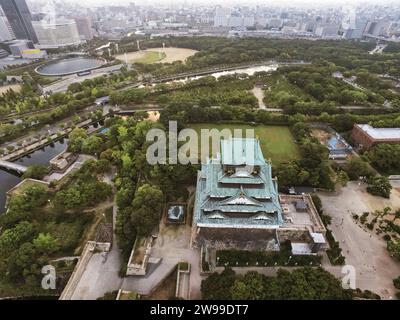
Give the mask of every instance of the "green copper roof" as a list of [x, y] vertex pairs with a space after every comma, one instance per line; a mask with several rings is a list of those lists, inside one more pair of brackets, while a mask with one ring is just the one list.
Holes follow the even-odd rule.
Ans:
[[230, 227], [245, 227], [260, 228], [277, 227], [283, 223], [281, 207], [279, 201], [277, 182], [271, 177], [271, 164], [264, 159], [258, 139], [231, 139], [222, 141], [222, 154], [204, 164], [198, 173], [195, 208], [195, 218], [198, 225], [213, 227], [223, 226]]
[[253, 139], [231, 138], [233, 139], [223, 140], [221, 142], [222, 164], [225, 165], [250, 165], [254, 166], [261, 165], [265, 164], [265, 163], [259, 142], [259, 140]]

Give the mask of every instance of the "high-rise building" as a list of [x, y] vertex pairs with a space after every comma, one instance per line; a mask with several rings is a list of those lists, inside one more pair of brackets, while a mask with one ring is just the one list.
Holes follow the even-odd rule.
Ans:
[[365, 20], [359, 19], [355, 19], [354, 23], [350, 24], [343, 34], [343, 37], [346, 39], [360, 39], [362, 38], [364, 33], [367, 26], [367, 21]]
[[0, 42], [11, 40], [16, 38], [9, 23], [1, 7], [0, 8]]
[[231, 9], [229, 8], [221, 7], [217, 7], [215, 11], [214, 22], [214, 26], [217, 27], [226, 27], [228, 26], [231, 13]]
[[19, 39], [25, 39], [30, 40], [34, 43], [38, 43], [38, 40], [32, 25], [32, 21], [30, 12], [25, 0], [0, 0], [0, 4], [11, 27], [16, 38]]
[[93, 39], [92, 21], [91, 20], [89, 17], [83, 16], [79, 16], [81, 17], [75, 17], [74, 19], [76, 23], [79, 35], [82, 40], [86, 40], [87, 41]]
[[64, 19], [60, 18], [53, 22], [45, 20], [37, 21], [33, 21], [33, 26], [38, 38], [39, 42], [41, 48], [55, 48], [68, 46], [79, 45], [81, 41], [75, 20], [69, 19]]
[[316, 35], [323, 38], [333, 38], [338, 37], [338, 34], [340, 25], [336, 23], [326, 23], [324, 24], [319, 24], [316, 29], [315, 32]]

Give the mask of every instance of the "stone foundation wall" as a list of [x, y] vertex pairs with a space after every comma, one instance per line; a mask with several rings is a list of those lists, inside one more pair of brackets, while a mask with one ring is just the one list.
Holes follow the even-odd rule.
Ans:
[[292, 242], [303, 242], [312, 243], [312, 239], [309, 234], [309, 231], [305, 229], [303, 230], [298, 230], [278, 229], [277, 234], [279, 241], [281, 244], [288, 240]]

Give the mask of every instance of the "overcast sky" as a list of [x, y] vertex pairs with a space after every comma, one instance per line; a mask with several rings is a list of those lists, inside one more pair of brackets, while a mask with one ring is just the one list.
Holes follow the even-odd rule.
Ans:
[[[186, 4], [224, 4], [228, 5], [239, 4], [249, 4], [272, 5], [280, 5], [284, 6], [297, 5], [297, 6], [304, 5], [308, 6], [316, 3], [318, 6], [331, 5], [347, 5], [363, 3], [382, 4], [397, 2], [393, 0], [186, 0]], [[148, 0], [144, 2], [140, 0], [77, 0], [63, 0], [66, 2], [77, 3], [88, 6], [96, 6], [108, 4], [122, 4], [137, 3], [138, 5], [143, 4], [155, 3], [170, 4], [184, 3], [184, 0]], [[33, 2], [36, 0], [31, 0], [29, 1]]]

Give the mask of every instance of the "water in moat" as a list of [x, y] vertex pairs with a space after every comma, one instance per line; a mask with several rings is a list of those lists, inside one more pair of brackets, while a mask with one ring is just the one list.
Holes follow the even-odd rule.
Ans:
[[41, 66], [37, 70], [37, 72], [42, 75], [53, 76], [59, 76], [71, 74], [91, 70], [97, 68], [103, 65], [104, 61], [100, 59], [88, 57], [77, 57], [75, 58], [70, 58], [53, 61], [47, 63]]
[[[36, 151], [31, 154], [20, 159], [14, 162], [26, 166], [37, 164], [42, 164], [47, 165], [51, 159], [65, 150], [67, 146], [68, 139], [63, 139]], [[6, 198], [6, 193], [12, 188], [18, 184], [22, 179], [14, 174], [10, 173], [6, 171], [0, 170], [0, 214], [4, 213]]]

